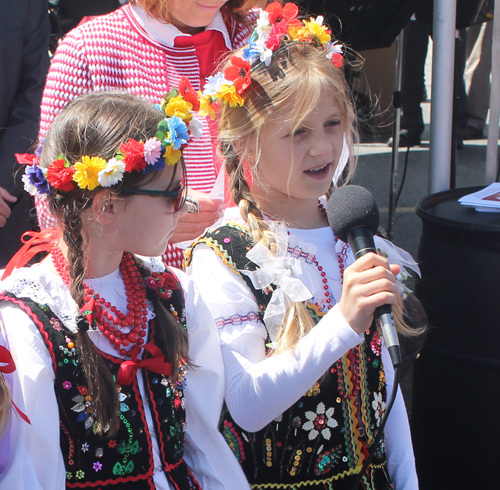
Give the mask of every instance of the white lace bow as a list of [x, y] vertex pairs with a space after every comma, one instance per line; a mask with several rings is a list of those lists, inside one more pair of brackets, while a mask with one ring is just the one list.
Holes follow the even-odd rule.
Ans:
[[272, 341], [275, 342], [281, 325], [287, 309], [292, 302], [302, 302], [314, 296], [299, 278], [303, 272], [302, 265], [300, 261], [293, 257], [287, 256], [288, 246], [288, 238], [286, 226], [282, 224], [275, 224], [274, 229], [277, 239], [277, 251], [276, 255], [261, 243], [256, 244], [245, 256], [260, 267], [255, 271], [240, 270], [240, 272], [248, 276], [256, 289], [266, 289], [272, 284], [276, 286], [264, 313], [264, 321]]

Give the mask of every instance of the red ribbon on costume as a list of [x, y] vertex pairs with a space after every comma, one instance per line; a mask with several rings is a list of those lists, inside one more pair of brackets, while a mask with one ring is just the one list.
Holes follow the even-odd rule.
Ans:
[[55, 229], [48, 229], [40, 232], [26, 232], [22, 235], [21, 239], [24, 244], [12, 258], [7, 265], [2, 276], [1, 280], [3, 280], [10, 276], [14, 269], [23, 267], [27, 263], [37, 254], [40, 252], [49, 252], [57, 242], [59, 238], [59, 232]]
[[[16, 368], [15, 363], [9, 350], [3, 346], [0, 345], [0, 373], [10, 374], [10, 373], [14, 372]], [[29, 419], [17, 406], [12, 399], [11, 403], [20, 416], [24, 420], [29, 424], [31, 423]]]
[[[142, 346], [137, 345], [131, 349], [130, 353], [132, 358], [132, 360], [122, 362], [119, 368], [117, 376], [117, 384], [130, 385], [136, 376], [138, 369], [142, 368], [163, 375], [170, 375], [172, 370], [172, 364], [165, 361], [163, 354], [159, 348], [150, 342]], [[143, 347], [148, 352], [154, 357], [146, 359], [138, 359], [137, 356]]]

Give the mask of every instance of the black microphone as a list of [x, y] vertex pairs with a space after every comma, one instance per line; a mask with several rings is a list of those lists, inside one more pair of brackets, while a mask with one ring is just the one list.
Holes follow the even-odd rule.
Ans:
[[[373, 195], [363, 187], [355, 185], [346, 185], [334, 191], [328, 202], [327, 213], [329, 223], [335, 235], [341, 240], [349, 243], [356, 259], [370, 252], [377, 253], [375, 246], [373, 235], [377, 232], [379, 224], [379, 211]], [[391, 306], [387, 304], [379, 307], [375, 310], [375, 315], [383, 334], [394, 367], [402, 365], [399, 343], [391, 312]]]

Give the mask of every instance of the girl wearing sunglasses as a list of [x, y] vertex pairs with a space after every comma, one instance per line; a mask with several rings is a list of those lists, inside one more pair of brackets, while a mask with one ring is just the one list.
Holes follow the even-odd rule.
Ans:
[[[17, 368], [13, 400], [32, 422], [15, 443], [25, 446], [14, 454], [24, 455], [0, 475], [0, 488], [38, 488], [56, 490], [65, 488], [178, 489], [249, 489], [242, 471], [217, 428], [223, 397], [223, 370], [217, 332], [207, 309], [189, 278], [180, 271], [165, 269], [161, 260], [152, 258], [163, 254], [179, 218], [187, 213], [182, 150], [195, 133], [192, 114], [169, 116], [169, 99], [180, 97], [166, 97], [161, 111], [142, 100], [126, 93], [102, 92], [76, 98], [56, 118], [49, 131], [39, 161], [33, 156], [23, 178], [28, 192], [46, 195], [53, 215], [57, 217], [57, 229], [34, 236], [8, 267], [1, 287], [0, 312]], [[11, 271], [43, 249], [50, 253], [40, 264]]]

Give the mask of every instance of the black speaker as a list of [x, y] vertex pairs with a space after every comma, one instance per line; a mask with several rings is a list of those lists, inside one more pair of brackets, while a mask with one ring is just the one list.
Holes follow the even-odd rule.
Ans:
[[297, 0], [301, 13], [315, 15], [323, 15], [327, 23], [332, 29], [334, 35], [343, 43], [357, 51], [386, 47], [390, 46], [413, 14], [421, 0], [351, 0], [347, 1], [335, 0]]
[[[494, 0], [457, 0], [456, 28], [459, 29], [482, 23], [493, 18], [493, 14]], [[433, 0], [423, 0], [416, 11], [416, 19], [425, 23], [433, 23]]]

